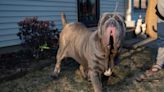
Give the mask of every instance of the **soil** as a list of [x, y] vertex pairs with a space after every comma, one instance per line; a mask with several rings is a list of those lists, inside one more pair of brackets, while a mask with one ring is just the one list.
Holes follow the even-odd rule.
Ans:
[[50, 50], [46, 50], [41, 52], [40, 55], [40, 57], [37, 57], [37, 58], [33, 56], [33, 53], [29, 50], [20, 50], [18, 51], [7, 53], [0, 54], [0, 82], [2, 82], [7, 80], [11, 80], [17, 78], [19, 78], [21, 76], [25, 75], [25, 74], [34, 70], [38, 70], [36, 69], [41, 68], [47, 65], [50, 65], [52, 61], [53, 56], [55, 56], [56, 50], [52, 50], [50, 53]]
[[[104, 92], [163, 92], [164, 88], [164, 70], [162, 70], [152, 77], [147, 81], [143, 82], [137, 82], [135, 81], [136, 77], [142, 74], [148, 69], [151, 67], [154, 62], [155, 57], [156, 53], [155, 54], [154, 49], [148, 48], [140, 48], [138, 49], [129, 51], [121, 54], [120, 59], [121, 61], [119, 65], [115, 66], [113, 70], [114, 74], [114, 75], [109, 77], [109, 78], [104, 77], [102, 81], [103, 81], [103, 84]], [[40, 70], [31, 72], [20, 78], [11, 81], [7, 81], [2, 83], [0, 83], [0, 92], [94, 92], [91, 83], [86, 80], [82, 78], [78, 71], [79, 64], [77, 64], [74, 60], [68, 59], [69, 60], [65, 60], [62, 64], [62, 69], [59, 78], [54, 80], [50, 76], [54, 68], [54, 64], [51, 65], [44, 68]], [[151, 78], [156, 78], [152, 80]]]

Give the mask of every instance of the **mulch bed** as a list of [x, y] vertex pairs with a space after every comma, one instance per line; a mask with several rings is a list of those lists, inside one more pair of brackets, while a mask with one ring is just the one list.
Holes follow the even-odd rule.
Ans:
[[[54, 58], [55, 54], [51, 52], [49, 52], [50, 50], [43, 53], [42, 52], [43, 56], [42, 54], [39, 58], [34, 58], [32, 52], [28, 50], [19, 50], [21, 51], [8, 53], [2, 54], [0, 56], [0, 83], [4, 81], [11, 80], [19, 77], [22, 76], [31, 71], [34, 71], [42, 68], [49, 65], [54, 62]], [[54, 51], [55, 53], [57, 52], [55, 51]]]

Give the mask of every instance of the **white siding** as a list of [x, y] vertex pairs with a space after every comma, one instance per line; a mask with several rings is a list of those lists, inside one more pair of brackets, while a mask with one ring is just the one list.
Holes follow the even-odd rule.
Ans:
[[0, 0], [0, 47], [15, 45], [19, 44], [20, 42], [20, 41], [16, 34], [19, 30], [18, 29], [17, 22], [24, 19], [26, 17], [39, 16], [37, 17], [41, 20], [55, 20], [56, 25], [59, 30], [61, 29], [60, 12], [65, 12], [66, 15], [69, 22], [73, 21], [77, 21], [77, 0]]

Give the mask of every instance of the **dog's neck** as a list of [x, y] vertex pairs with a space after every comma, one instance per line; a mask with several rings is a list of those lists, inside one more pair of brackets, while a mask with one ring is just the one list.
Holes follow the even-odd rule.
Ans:
[[104, 53], [104, 55], [108, 56], [110, 53], [110, 49], [109, 51], [110, 47], [104, 45], [103, 42], [102, 38], [98, 36], [98, 32], [96, 31], [92, 34], [95, 36], [93, 36], [95, 41], [95, 45], [97, 45], [96, 48], [97, 50], [101, 50], [102, 53]]

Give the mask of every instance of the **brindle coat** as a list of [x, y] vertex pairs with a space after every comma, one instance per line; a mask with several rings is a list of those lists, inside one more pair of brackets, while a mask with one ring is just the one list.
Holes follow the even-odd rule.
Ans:
[[61, 68], [61, 63], [62, 59], [66, 57], [70, 57], [76, 60], [80, 65], [80, 69], [82, 74], [85, 78], [89, 77], [92, 83], [95, 92], [102, 92], [102, 89], [101, 76], [104, 72], [113, 66], [113, 60], [119, 49], [121, 45], [122, 40], [125, 33], [125, 26], [124, 22], [122, 18], [119, 14], [114, 14], [104, 13], [101, 17], [96, 31], [91, 31], [87, 29], [84, 25], [78, 22], [76, 23], [66, 23], [64, 18], [62, 15], [62, 23], [64, 26], [60, 34], [59, 45], [59, 47], [57, 55], [57, 60], [55, 68], [53, 74], [54, 77], [57, 77], [60, 72]]

